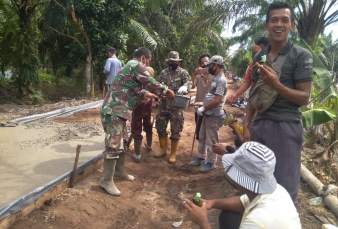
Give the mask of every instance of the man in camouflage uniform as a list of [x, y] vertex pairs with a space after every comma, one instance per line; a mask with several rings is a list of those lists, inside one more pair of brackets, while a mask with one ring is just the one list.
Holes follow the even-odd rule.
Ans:
[[[183, 116], [182, 109], [170, 108], [167, 107], [167, 103], [165, 98], [161, 98], [159, 104], [158, 113], [156, 117], [156, 126], [159, 137], [161, 151], [154, 154], [155, 157], [162, 157], [166, 155], [167, 141], [167, 136], [168, 134], [166, 130], [169, 120], [171, 127], [171, 152], [169, 158], [169, 163], [174, 163], [176, 160], [176, 153], [181, 133], [183, 129], [184, 120]], [[191, 88], [192, 84], [190, 80], [190, 76], [188, 72], [184, 69], [179, 67], [180, 62], [183, 60], [179, 58], [179, 53], [175, 51], [170, 51], [166, 60], [168, 67], [162, 71], [159, 77], [159, 82], [166, 85], [177, 94], [187, 94]]]
[[[157, 98], [155, 97], [165, 95], [170, 99], [174, 98], [174, 92], [165, 85], [159, 83], [151, 77], [146, 69], [146, 65], [150, 62], [152, 56], [150, 50], [146, 48], [139, 48], [135, 53], [135, 58], [129, 61], [126, 65], [115, 77], [105, 98], [100, 112], [103, 128], [106, 134], [105, 139], [105, 149], [103, 152], [104, 161], [103, 168], [103, 177], [100, 181], [100, 187], [104, 188], [111, 195], [119, 196], [120, 192], [115, 185], [113, 181], [114, 174], [124, 179], [132, 181], [135, 178], [124, 171], [126, 143], [127, 141], [126, 120], [131, 120], [131, 114], [138, 100], [146, 98]], [[155, 92], [155, 95], [147, 91]]]

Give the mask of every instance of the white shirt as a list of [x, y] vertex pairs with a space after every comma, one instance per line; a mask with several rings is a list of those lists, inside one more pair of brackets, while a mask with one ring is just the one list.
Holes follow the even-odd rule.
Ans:
[[301, 225], [298, 213], [292, 201], [290, 196], [284, 188], [278, 184], [276, 189], [272, 194], [257, 195], [251, 203], [249, 199], [246, 194], [240, 197], [242, 203], [245, 208], [245, 211], [243, 215], [241, 224], [240, 229], [282, 229], [301, 229]]

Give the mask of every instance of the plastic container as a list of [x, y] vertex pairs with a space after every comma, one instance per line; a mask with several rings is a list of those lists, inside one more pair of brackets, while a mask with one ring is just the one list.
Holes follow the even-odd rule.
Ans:
[[189, 98], [185, 96], [179, 95], [175, 95], [176, 103], [175, 100], [171, 100], [167, 99], [167, 106], [170, 108], [177, 108], [182, 109], [186, 107], [187, 107], [187, 106], [189, 102], [190, 98]]
[[322, 203], [322, 198], [320, 197], [317, 197], [313, 198], [308, 201], [310, 205], [318, 205]]

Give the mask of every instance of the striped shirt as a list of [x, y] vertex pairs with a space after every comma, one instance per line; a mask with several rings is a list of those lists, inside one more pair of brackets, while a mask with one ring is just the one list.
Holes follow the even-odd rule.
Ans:
[[205, 98], [204, 101], [204, 105], [210, 103], [215, 97], [215, 95], [221, 95], [222, 99], [220, 103], [214, 107], [210, 109], [205, 110], [203, 114], [210, 115], [219, 116], [224, 114], [223, 107], [226, 100], [227, 85], [226, 80], [224, 73], [218, 74], [220, 75], [215, 76], [210, 86], [209, 92], [207, 93]]

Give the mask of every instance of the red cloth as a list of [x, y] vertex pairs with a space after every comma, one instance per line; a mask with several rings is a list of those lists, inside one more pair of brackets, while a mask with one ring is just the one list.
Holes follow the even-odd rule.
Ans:
[[[251, 77], [252, 69], [253, 61], [250, 61], [249, 66], [247, 68], [246, 73], [244, 78], [251, 81]], [[253, 83], [254, 82], [251, 82], [251, 87]]]

